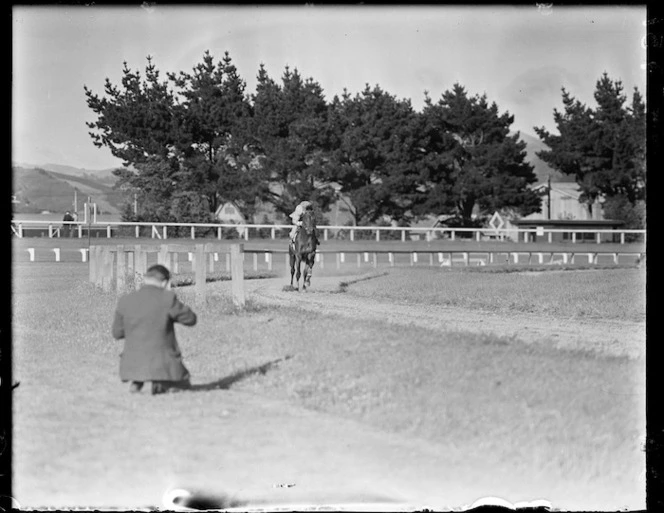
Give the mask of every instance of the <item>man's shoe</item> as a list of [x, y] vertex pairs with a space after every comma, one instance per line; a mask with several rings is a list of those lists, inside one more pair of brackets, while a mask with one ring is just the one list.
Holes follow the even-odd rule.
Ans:
[[167, 387], [166, 387], [161, 383], [153, 382], [152, 385], [152, 395], [162, 394], [167, 392]]
[[130, 393], [136, 393], [140, 392], [143, 386], [143, 382], [136, 381], [132, 381], [130, 387]]

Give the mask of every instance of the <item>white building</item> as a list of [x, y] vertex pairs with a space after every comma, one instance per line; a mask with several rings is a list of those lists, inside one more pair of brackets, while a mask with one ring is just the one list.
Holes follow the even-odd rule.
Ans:
[[[547, 194], [548, 185], [546, 183], [537, 185], [532, 190], [543, 193], [541, 212], [528, 215], [521, 219], [528, 220], [548, 219], [555, 220], [600, 220], [604, 219], [602, 207], [600, 203], [596, 201], [592, 206], [592, 213], [588, 204], [579, 202], [580, 193], [578, 184], [575, 182], [556, 182], [551, 184], [550, 194]], [[550, 210], [549, 207], [549, 196], [550, 198]]]
[[[226, 202], [218, 207], [215, 213], [215, 218], [219, 220], [220, 223], [229, 224], [234, 224], [243, 225], [247, 223], [246, 219], [237, 206], [237, 205], [232, 202]], [[245, 228], [238, 227], [236, 229], [240, 237], [244, 236]]]

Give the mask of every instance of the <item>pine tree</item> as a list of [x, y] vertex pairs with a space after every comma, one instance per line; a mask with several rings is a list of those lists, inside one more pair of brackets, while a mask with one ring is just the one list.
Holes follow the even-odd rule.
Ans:
[[182, 114], [178, 132], [181, 152], [182, 184], [184, 190], [197, 192], [206, 198], [211, 212], [215, 211], [219, 205], [226, 201], [234, 201], [246, 217], [251, 219], [255, 210], [255, 187], [256, 179], [254, 171], [250, 166], [251, 157], [246, 147], [246, 128], [251, 116], [249, 98], [245, 96], [245, 82], [240, 78], [228, 52], [224, 56], [223, 60], [215, 64], [211, 54], [206, 52], [201, 63], [194, 67], [193, 74], [181, 72], [177, 75], [169, 74], [183, 100], [180, 104]]
[[[125, 168], [114, 172], [118, 178], [117, 188], [133, 191], [140, 190], [140, 219], [148, 221], [177, 221], [183, 219], [202, 222], [208, 221], [221, 201], [232, 199], [241, 204], [245, 198], [252, 197], [245, 210], [254, 209], [256, 196], [254, 186], [258, 182], [248, 164], [252, 160], [244, 154], [246, 129], [252, 111], [244, 92], [245, 86], [227, 52], [222, 61], [215, 64], [212, 55], [206, 51], [201, 62], [195, 66], [192, 73], [167, 73], [170, 82], [159, 80], [159, 73], [149, 56], [144, 79], [125, 65], [120, 88], [106, 79], [105, 97], [100, 97], [85, 87], [88, 106], [97, 114], [97, 121], [88, 124], [95, 145], [109, 147], [114, 155], [124, 160]], [[174, 201], [176, 206], [171, 208], [168, 204]]]
[[334, 191], [324, 177], [323, 169], [327, 160], [324, 146], [326, 141], [327, 107], [321, 86], [311, 78], [303, 80], [297, 69], [292, 71], [286, 66], [280, 86], [270, 78], [262, 64], [258, 71], [256, 93], [253, 97], [253, 117], [251, 125], [252, 140], [251, 147], [256, 151], [264, 179], [269, 186], [262, 191], [262, 199], [271, 203], [278, 212], [288, 216], [302, 200], [313, 201], [321, 211], [327, 211], [334, 197]]
[[97, 147], [107, 146], [115, 157], [121, 158], [125, 167], [112, 171], [118, 178], [116, 189], [128, 191], [127, 205], [133, 202], [133, 193], [140, 190], [140, 212], [135, 216], [129, 208], [123, 210], [125, 219], [133, 219], [149, 221], [170, 221], [166, 205], [174, 189], [172, 176], [177, 170], [176, 160], [177, 150], [174, 128], [177, 124], [177, 110], [176, 101], [166, 81], [160, 81], [159, 72], [148, 55], [144, 79], [124, 63], [121, 86], [115, 86], [106, 78], [104, 90], [105, 96], [100, 97], [84, 86], [87, 104], [97, 116], [97, 121], [85, 123], [91, 129], [90, 136]]
[[329, 178], [339, 185], [342, 200], [346, 202], [357, 225], [374, 223], [384, 215], [395, 221], [409, 220], [416, 184], [417, 171], [414, 165], [414, 152], [412, 132], [417, 117], [409, 101], [400, 100], [384, 91], [377, 85], [372, 89], [367, 85], [363, 91], [353, 97], [345, 90], [341, 99], [335, 97], [331, 105], [330, 125], [334, 140]]
[[509, 113], [500, 114], [496, 102], [489, 104], [486, 95], [470, 97], [458, 82], [451, 91], [443, 92], [440, 100], [435, 104], [426, 96], [418, 133], [422, 156], [420, 160], [420, 178], [422, 197], [414, 210], [419, 213], [448, 214], [458, 216], [461, 226], [473, 226], [473, 211], [478, 207], [482, 218], [497, 210], [511, 208], [524, 215], [540, 211], [541, 198], [528, 187], [537, 180], [532, 166], [526, 162], [526, 144], [519, 139], [519, 134], [510, 135], [510, 127], [514, 119]]
[[594, 96], [597, 106], [594, 110], [584, 105], [562, 88], [563, 112], [554, 109], [554, 120], [559, 134], [552, 134], [543, 127], [535, 129], [540, 138], [550, 149], [537, 155], [554, 168], [574, 177], [581, 190], [581, 200], [591, 205], [598, 200], [606, 201], [610, 212], [612, 204], [621, 205], [616, 211], [618, 218], [634, 216], [625, 213], [625, 200], [634, 207], [645, 198], [645, 106], [639, 91], [635, 88], [630, 106], [626, 106], [626, 99], [621, 81], [612, 81], [605, 72], [597, 82]]
[[107, 146], [114, 156], [122, 160], [125, 165], [132, 165], [147, 161], [153, 157], [167, 158], [172, 156], [175, 144], [173, 131], [175, 99], [166, 82], [160, 81], [159, 72], [152, 62], [152, 58], [148, 56], [145, 71], [145, 80], [141, 80], [141, 73], [132, 71], [125, 61], [122, 73], [121, 88], [112, 84], [107, 77], [104, 88], [105, 96], [100, 97], [84, 86], [87, 105], [97, 116], [97, 121], [85, 123], [93, 131], [89, 133], [97, 147]]

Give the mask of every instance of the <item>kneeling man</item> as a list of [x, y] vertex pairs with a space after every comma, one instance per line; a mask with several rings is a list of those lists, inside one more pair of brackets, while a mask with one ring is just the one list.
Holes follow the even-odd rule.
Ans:
[[120, 377], [123, 382], [131, 381], [130, 392], [139, 392], [145, 381], [152, 381], [152, 394], [164, 393], [170, 388], [185, 388], [189, 386], [189, 373], [183, 363], [180, 350], [175, 336], [174, 323], [192, 326], [196, 324], [197, 316], [189, 307], [180, 302], [170, 287], [170, 273], [166, 267], [158, 264], [150, 267], [145, 274], [144, 283], [141, 288], [120, 298], [118, 302], [112, 327], [112, 334], [115, 339], [124, 339], [125, 343], [120, 362]]

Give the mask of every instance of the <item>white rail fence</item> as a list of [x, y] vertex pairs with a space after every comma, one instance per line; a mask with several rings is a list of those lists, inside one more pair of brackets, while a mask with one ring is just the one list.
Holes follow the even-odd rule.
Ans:
[[[357, 267], [385, 265], [393, 266], [397, 265], [462, 266], [504, 264], [580, 264], [591, 265], [624, 263], [625, 258], [631, 263], [644, 263], [646, 253], [639, 251], [592, 251], [580, 248], [575, 251], [508, 250], [476, 251], [452, 250], [444, 251], [428, 250], [355, 250], [316, 251], [316, 262], [320, 268], [332, 265], [339, 269], [343, 266], [356, 263]], [[209, 272], [213, 272], [225, 258], [225, 272], [231, 272], [231, 254], [228, 248], [215, 247], [209, 244], [196, 244], [195, 248], [179, 244], [158, 245], [153, 246], [127, 245], [121, 246], [124, 252], [131, 253], [130, 258], [137, 253], [159, 254], [157, 261], [162, 262], [163, 255], [168, 254], [168, 262], [173, 272], [178, 273], [180, 263], [179, 254], [187, 254], [187, 260], [195, 268], [197, 246], [203, 246]], [[290, 267], [288, 250], [259, 250], [243, 249], [242, 254], [243, 266], [246, 261], [244, 255], [250, 253], [253, 271], [258, 271], [260, 266], [271, 272], [274, 268], [275, 256], [282, 255], [286, 270]], [[92, 246], [89, 252], [87, 248], [63, 249], [70, 253], [77, 253], [81, 262], [87, 262], [98, 246]], [[47, 261], [62, 262], [61, 248], [37, 248], [50, 255]], [[36, 262], [36, 248], [26, 248], [30, 262]], [[117, 251], [117, 246], [109, 246], [111, 252]]]
[[[319, 226], [324, 242], [332, 238], [354, 241], [367, 240], [399, 240], [403, 242], [423, 239], [429, 241], [442, 238], [456, 239], [463, 238], [477, 241], [496, 240], [504, 240], [530, 242], [538, 240], [545, 240], [550, 243], [563, 239], [571, 242], [588, 241], [590, 234], [592, 242], [599, 244], [603, 242], [618, 242], [625, 244], [627, 235], [638, 236], [645, 243], [646, 230], [606, 229], [589, 229], [515, 228], [496, 230], [491, 228], [441, 228], [417, 227], [351, 226], [328, 226]], [[11, 224], [12, 233], [22, 239], [28, 230], [42, 229], [51, 238], [71, 236], [83, 239], [85, 233], [94, 230], [98, 238], [101, 233], [105, 238], [148, 238], [166, 240], [169, 236], [169, 228], [185, 228], [190, 239], [197, 239], [197, 230], [206, 232], [206, 237], [199, 238], [209, 238], [210, 232], [214, 232], [218, 240], [225, 238], [241, 238], [245, 240], [285, 238], [292, 225], [251, 224], [187, 223], [113, 222], [90, 224], [79, 222], [68, 222], [18, 221], [14, 220]], [[149, 236], [144, 234], [149, 230]]]

